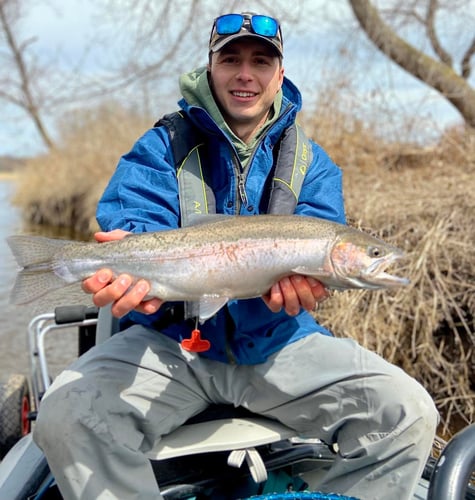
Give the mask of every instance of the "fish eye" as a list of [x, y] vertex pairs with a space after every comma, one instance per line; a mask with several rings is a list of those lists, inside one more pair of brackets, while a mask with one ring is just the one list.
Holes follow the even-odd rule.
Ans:
[[378, 258], [383, 256], [384, 255], [384, 251], [380, 247], [374, 246], [370, 246], [372, 247], [368, 247], [368, 255], [372, 258]]

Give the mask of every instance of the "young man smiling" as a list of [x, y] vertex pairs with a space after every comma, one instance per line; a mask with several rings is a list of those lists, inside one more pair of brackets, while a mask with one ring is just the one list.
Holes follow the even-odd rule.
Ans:
[[265, 44], [243, 39], [231, 42], [223, 47], [219, 52], [212, 52], [208, 69], [210, 76], [211, 87], [224, 119], [228, 126], [241, 141], [248, 143], [266, 121], [273, 106], [274, 100], [283, 83], [284, 73], [280, 57], [276, 57], [276, 50]]
[[[113, 315], [122, 318], [122, 332], [89, 351], [58, 377], [42, 401], [34, 436], [43, 449], [63, 495], [68, 499], [161, 499], [150, 463], [144, 454], [155, 442], [212, 404], [238, 405], [281, 422], [305, 436], [317, 437], [339, 447], [333, 464], [320, 489], [368, 499], [409, 499], [429, 453], [438, 419], [435, 407], [424, 389], [401, 370], [348, 339], [333, 338], [309, 313], [328, 293], [316, 280], [297, 275], [282, 279], [262, 298], [231, 301], [201, 326], [202, 334], [211, 344], [209, 350], [200, 353], [187, 350], [181, 343], [193, 329], [179, 304], [165, 304], [158, 298], [148, 299], [149, 283], [123, 275], [114, 277], [109, 269], [102, 269], [82, 284], [98, 306], [112, 305]], [[98, 205], [97, 216], [103, 231], [95, 236], [99, 242], [121, 238], [129, 232], [159, 231], [186, 225], [193, 207], [206, 203], [208, 212], [227, 214], [291, 213], [345, 222], [340, 170], [317, 144], [306, 139], [294, 123], [302, 102], [297, 88], [284, 76], [282, 35], [278, 21], [268, 16], [245, 13], [222, 15], [214, 21], [211, 34], [208, 65], [180, 77], [180, 111], [145, 133], [121, 160]], [[288, 190], [278, 182], [295, 174], [293, 166], [296, 158], [305, 160], [298, 190]], [[191, 151], [179, 158], [176, 138], [193, 138]]]

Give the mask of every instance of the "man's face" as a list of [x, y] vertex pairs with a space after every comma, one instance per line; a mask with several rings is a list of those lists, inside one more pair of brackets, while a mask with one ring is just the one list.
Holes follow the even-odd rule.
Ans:
[[[215, 96], [225, 119], [232, 130], [239, 136], [253, 134], [265, 121], [276, 94], [282, 85], [284, 71], [276, 54], [268, 44], [250, 39], [245, 39], [227, 44], [221, 51], [213, 54], [209, 68], [211, 75], [211, 82]], [[239, 133], [246, 130], [245, 134]]]

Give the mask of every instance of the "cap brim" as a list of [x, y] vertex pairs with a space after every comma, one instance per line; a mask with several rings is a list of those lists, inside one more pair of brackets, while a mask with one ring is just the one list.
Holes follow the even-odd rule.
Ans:
[[242, 32], [230, 35], [229, 35], [216, 42], [210, 47], [210, 51], [217, 52], [223, 48], [223, 47], [232, 42], [242, 38], [258, 39], [261, 41], [263, 41], [277, 52], [279, 56], [283, 56], [282, 50], [280, 44], [274, 43], [273, 39], [253, 33], [245, 32]]

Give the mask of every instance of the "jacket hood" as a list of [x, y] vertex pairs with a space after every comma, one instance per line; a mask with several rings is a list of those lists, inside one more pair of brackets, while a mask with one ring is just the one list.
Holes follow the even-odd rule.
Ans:
[[284, 80], [282, 88], [283, 92], [284, 99], [291, 103], [295, 105], [296, 107], [295, 111], [297, 112], [301, 110], [302, 106], [302, 97], [300, 92], [296, 86], [291, 80], [284, 76]]

